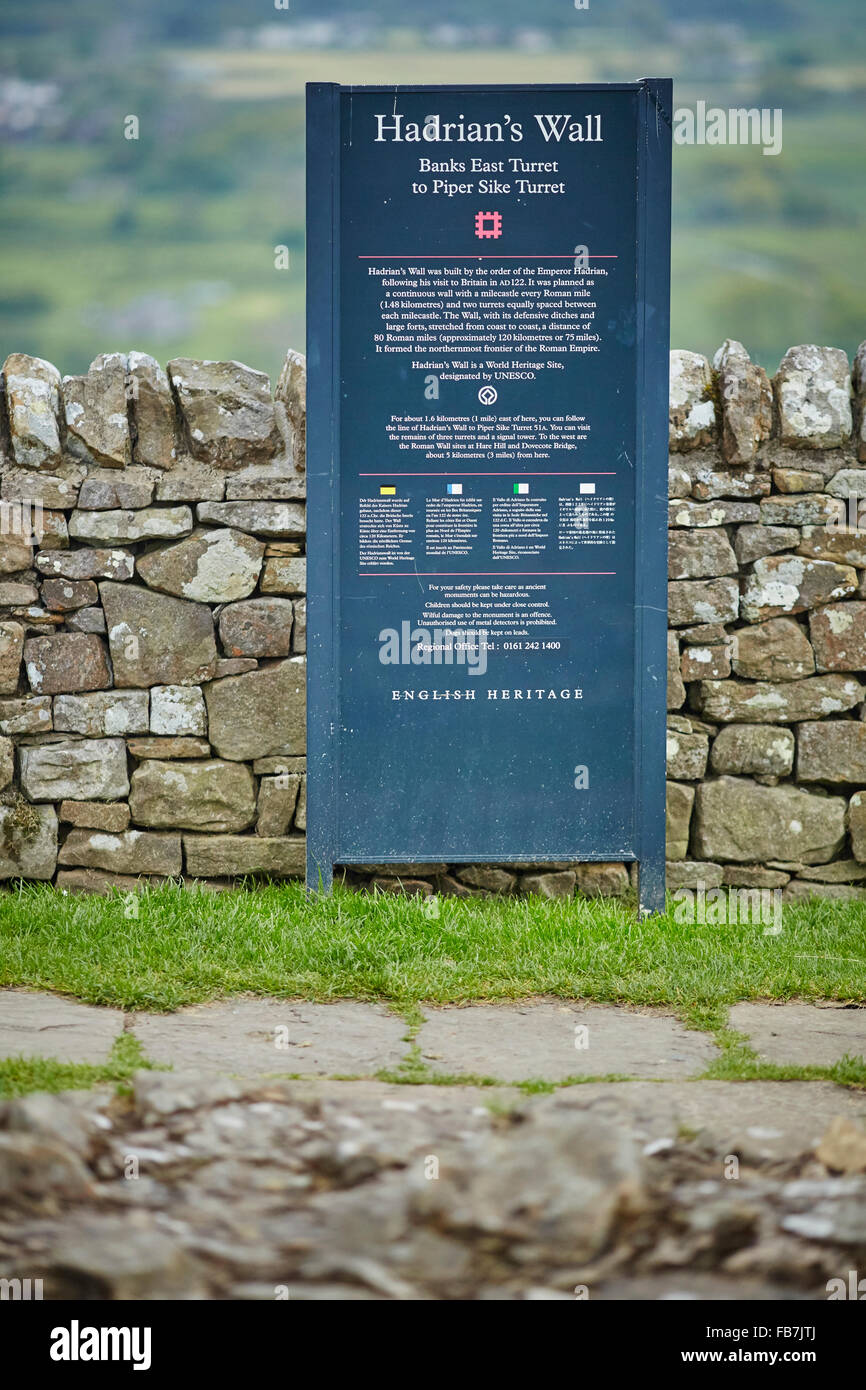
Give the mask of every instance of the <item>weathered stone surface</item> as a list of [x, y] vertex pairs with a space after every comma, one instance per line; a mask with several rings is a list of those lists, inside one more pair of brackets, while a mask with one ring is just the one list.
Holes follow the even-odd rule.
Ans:
[[98, 737], [143, 733], [148, 732], [148, 692], [136, 690], [113, 690], [82, 694], [59, 694], [54, 701], [54, 728], [59, 731]]
[[578, 891], [584, 896], [589, 898], [622, 896], [628, 892], [629, 886], [628, 872], [624, 864], [616, 862], [580, 863], [576, 869]]
[[174, 419], [174, 403], [167, 375], [158, 362], [149, 355], [134, 351], [128, 354], [129, 397], [135, 430], [134, 457], [136, 463], [168, 470], [173, 467], [177, 456]]
[[57, 817], [52, 805], [26, 806], [24, 815], [15, 807], [0, 806], [0, 879], [20, 878], [42, 880], [51, 880], [55, 869], [57, 856]]
[[[493, 893], [502, 894], [512, 893], [516, 885], [517, 877], [515, 872], [490, 864], [469, 865], [458, 868], [455, 875], [458, 880], [468, 886]], [[424, 873], [424, 869], [418, 869], [414, 872]], [[572, 891], [575, 884], [572, 880]]]
[[852, 383], [856, 398], [857, 414], [857, 443], [858, 457], [861, 461], [866, 462], [866, 342], [860, 344], [855, 355], [852, 376]]
[[851, 390], [848, 361], [844, 352], [838, 349], [811, 345], [799, 345], [788, 349], [773, 382], [779, 413], [782, 443], [791, 447], [822, 449], [839, 447], [847, 441], [852, 431]]
[[153, 539], [177, 538], [187, 535], [193, 528], [192, 512], [188, 506], [179, 506], [145, 508], [141, 510], [74, 511], [69, 522], [69, 534], [75, 539], [107, 546]]
[[691, 497], [691, 476], [685, 469], [671, 462], [668, 474], [668, 495], [670, 499], [679, 499]]
[[0, 790], [7, 788], [13, 780], [15, 771], [15, 762], [14, 743], [10, 737], [0, 737]]
[[68, 527], [66, 517], [62, 511], [42, 510], [41, 525], [37, 522], [34, 531], [40, 545], [50, 548], [65, 549], [69, 546]]
[[866, 865], [858, 863], [854, 858], [853, 859], [836, 860], [831, 863], [814, 867], [798, 866], [798, 878], [829, 883], [857, 882], [866, 879]]
[[800, 542], [801, 534], [798, 528], [791, 526], [743, 525], [738, 528], [734, 542], [734, 549], [738, 562], [743, 566], [760, 558], [797, 547]]
[[212, 604], [229, 602], [246, 597], [254, 590], [261, 569], [265, 546], [262, 542], [238, 530], [223, 529], [210, 531], [201, 530], [177, 544], [152, 551], [138, 559], [138, 574], [150, 587], [179, 597]]
[[831, 720], [823, 723], [803, 722], [798, 730], [797, 779], [802, 782], [822, 782], [840, 784], [863, 784], [866, 780], [866, 723], [850, 720]]
[[286, 835], [291, 825], [297, 801], [301, 778], [298, 774], [281, 777], [263, 777], [260, 783], [257, 802], [256, 834], [260, 836], [269, 837], [281, 837]]
[[111, 684], [111, 674], [104, 644], [98, 635], [75, 633], [29, 638], [24, 645], [24, 660], [31, 689], [37, 694], [55, 694], [107, 689]]
[[708, 889], [721, 886], [723, 870], [720, 865], [705, 862], [680, 860], [666, 862], [666, 888], [670, 893], [683, 888], [692, 889]]
[[577, 878], [575, 870], [561, 870], [521, 875], [519, 882], [520, 893], [550, 899], [568, 899], [574, 895]]
[[204, 502], [197, 507], [198, 521], [212, 523], [267, 537], [303, 537], [305, 533], [305, 508], [303, 504], [294, 502], [237, 501], [233, 502]]
[[[276, 756], [256, 759], [253, 766], [253, 770], [256, 775], [272, 775], [285, 776], [295, 772], [302, 774], [306, 772], [306, 758], [302, 756]], [[385, 869], [378, 869], [380, 873]], [[357, 866], [354, 871], [358, 871]]]
[[0, 607], [31, 604], [36, 602], [38, 598], [38, 591], [32, 584], [10, 581], [0, 582]]
[[26, 696], [21, 698], [11, 699], [0, 699], [0, 733], [8, 735], [21, 735], [31, 733], [44, 733], [53, 729], [51, 696]]
[[691, 816], [695, 797], [695, 787], [672, 781], [668, 781], [666, 787], [666, 859], [673, 861], [685, 859], [688, 852]]
[[298, 475], [305, 475], [306, 395], [306, 357], [289, 348], [275, 390], [275, 409], [279, 417], [280, 410], [284, 411], [289, 430], [292, 460]]
[[803, 493], [773, 496], [762, 500], [760, 506], [762, 523], [768, 526], [823, 526], [830, 522], [841, 522], [844, 518], [844, 507], [840, 500], [827, 496], [823, 492]]
[[125, 798], [129, 790], [125, 744], [122, 738], [105, 738], [24, 746], [20, 749], [22, 790], [32, 802], [71, 800], [107, 800]]
[[293, 618], [292, 600], [274, 597], [265, 597], [232, 604], [223, 609], [219, 621], [220, 640], [227, 655], [266, 658], [284, 657], [290, 655]]
[[829, 527], [804, 527], [800, 544], [797, 549], [798, 554], [813, 558], [831, 560], [843, 565], [851, 566], [861, 569], [866, 568], [866, 530], [841, 525]]
[[853, 885], [830, 884], [792, 879], [783, 891], [782, 898], [783, 904], [812, 901], [816, 899], [827, 899], [839, 901], [866, 900], [866, 888]]
[[822, 490], [824, 481], [822, 473], [802, 470], [786, 469], [777, 468], [773, 470], [773, 484], [779, 493], [787, 494], [816, 493]]
[[56, 878], [56, 887], [58, 891], [71, 894], [110, 896], [116, 893], [128, 893], [140, 891], [151, 884], [159, 884], [165, 880], [159, 877], [152, 878], [121, 874], [86, 868], [67, 869], [59, 868]]
[[43, 574], [73, 581], [82, 581], [99, 578], [123, 581], [132, 578], [136, 560], [131, 552], [117, 549], [86, 548], [67, 551], [44, 550], [37, 555], [36, 566]]
[[89, 474], [82, 484], [79, 494], [78, 505], [81, 510], [116, 510], [141, 509], [149, 506], [153, 499], [157, 476], [152, 469], [130, 466], [120, 471], [98, 470]]
[[837, 1116], [830, 1124], [815, 1152], [818, 1160], [829, 1170], [836, 1173], [866, 1173], [866, 1130], [846, 1116]]
[[674, 627], [689, 625], [697, 623], [724, 623], [735, 620], [738, 615], [740, 598], [738, 581], [732, 578], [674, 581], [668, 585], [669, 609], [669, 624]]
[[152, 687], [150, 694], [150, 730], [153, 734], [173, 736], [204, 735], [208, 729], [204, 697], [200, 687], [192, 686], [166, 685]]
[[220, 756], [233, 760], [247, 760], [266, 757], [282, 752], [301, 754], [305, 748], [305, 663], [294, 657], [274, 666], [211, 683], [206, 689], [210, 741]]
[[827, 675], [786, 683], [763, 682], [705, 681], [698, 686], [698, 708], [705, 717], [721, 722], [766, 723], [789, 723], [818, 719], [851, 709], [864, 699], [864, 689], [855, 679], [837, 675]]
[[189, 759], [210, 757], [211, 752], [209, 744], [205, 739], [193, 737], [150, 736], [129, 738], [128, 748], [131, 755], [139, 759]]
[[725, 776], [697, 787], [694, 840], [696, 855], [713, 860], [758, 863], [794, 853], [806, 864], [831, 860], [844, 843], [846, 803], [843, 798], [814, 795], [791, 786], [765, 787], [745, 779]]
[[195, 684], [212, 676], [217, 657], [212, 615], [209, 607], [121, 584], [105, 582], [100, 585], [100, 594], [106, 618], [115, 682], [118, 687], [147, 687], [152, 685]]
[[293, 607], [294, 611], [294, 622], [292, 632], [292, 651], [296, 654], [305, 654], [307, 649], [306, 640], [306, 628], [307, 598], [294, 599]]
[[76, 504], [79, 488], [86, 471], [82, 464], [71, 463], [59, 463], [51, 464], [51, 473], [35, 473], [26, 468], [11, 468], [4, 470], [0, 479], [0, 494], [5, 501], [30, 503], [41, 501], [43, 508], [63, 511], [72, 509]]
[[690, 645], [684, 651], [681, 663], [681, 672], [683, 680], [688, 682], [704, 679], [723, 679], [731, 675], [731, 664], [728, 646], [719, 645], [706, 646]]
[[9, 532], [0, 535], [0, 577], [20, 572], [29, 568], [32, 562], [33, 550], [32, 544], [21, 533]]
[[24, 624], [26, 630], [50, 630], [64, 625], [64, 615], [51, 612], [37, 604], [32, 604], [27, 606], [15, 606], [10, 609], [9, 617]]
[[258, 661], [254, 658], [219, 658], [214, 673], [214, 679], [220, 679], [227, 676], [243, 674], [258, 668]]
[[855, 601], [838, 604], [830, 604], [809, 614], [810, 636], [815, 655], [818, 671], [853, 671], [866, 670], [866, 602]]
[[64, 377], [62, 386], [67, 434], [66, 447], [71, 454], [86, 461], [92, 460], [108, 467], [123, 468], [131, 463], [131, 441], [127, 415], [126, 390], [126, 358], [120, 353], [99, 354], [85, 375]]
[[237, 362], [203, 362], [181, 358], [168, 363], [168, 374], [179, 403], [192, 455], [219, 468], [234, 469], [240, 465], [267, 461], [279, 450], [281, 441], [277, 429], [269, 380], [266, 375]]
[[773, 392], [764, 368], [752, 363], [743, 345], [735, 340], [727, 340], [715, 355], [713, 364], [718, 373], [718, 386], [722, 409], [721, 445], [723, 455], [730, 464], [747, 464], [753, 461], [760, 445], [771, 434], [773, 419]]
[[758, 523], [760, 516], [759, 504], [749, 502], [719, 500], [708, 502], [685, 500], [669, 503], [669, 527], [681, 527], [713, 528], [730, 524], [745, 524]]
[[670, 354], [670, 375], [669, 438], [671, 451], [684, 451], [711, 443], [716, 433], [715, 409], [712, 398], [712, 375], [709, 362], [700, 354], [682, 350], [673, 350]]
[[685, 529], [673, 531], [669, 538], [668, 554], [669, 578], [673, 580], [681, 580], [723, 576], [737, 573], [738, 563], [725, 531], [720, 528], [707, 528], [699, 530]]
[[219, 501], [224, 497], [227, 474], [195, 459], [183, 458], [158, 480], [155, 499], [159, 502], [184, 502], [195, 503], [206, 500]]
[[666, 740], [667, 776], [672, 779], [685, 781], [697, 780], [704, 776], [709, 748], [709, 741], [706, 735], [681, 733], [668, 729]]
[[81, 828], [119, 833], [127, 830], [130, 820], [130, 812], [127, 804], [120, 802], [97, 802], [64, 800], [59, 807], [59, 820]]
[[858, 791], [851, 798], [848, 810], [848, 819], [852, 850], [855, 859], [861, 863], [866, 863], [866, 792]]
[[82, 828], [71, 830], [59, 852], [58, 863], [62, 865], [95, 868], [122, 874], [154, 874], [175, 877], [181, 874], [181, 834], [144, 832], [136, 829], [127, 830], [117, 833]]
[[52, 578], [46, 578], [42, 585], [42, 601], [49, 610], [59, 612], [69, 612], [95, 604], [98, 600], [98, 590], [92, 580], [80, 580], [76, 581]]
[[677, 710], [684, 704], [686, 693], [680, 670], [679, 641], [676, 633], [668, 630], [667, 641], [667, 710]]
[[106, 629], [104, 613], [100, 606], [81, 608], [67, 615], [66, 622], [67, 627], [73, 631], [105, 635]]
[[854, 593], [857, 587], [857, 574], [852, 568], [827, 561], [784, 555], [766, 557], [756, 561], [753, 572], [747, 576], [741, 604], [741, 615], [747, 622], [758, 622], [781, 615], [803, 612], [836, 599], [842, 599]]
[[767, 496], [771, 490], [771, 479], [768, 473], [741, 468], [720, 469], [715, 456], [692, 469], [692, 495], [700, 501], [711, 501], [717, 499], [744, 499]]
[[298, 595], [306, 593], [306, 557], [280, 557], [266, 558], [261, 579], [261, 589], [263, 593]]
[[778, 728], [762, 724], [733, 724], [722, 728], [713, 743], [711, 761], [712, 769], [720, 774], [755, 775], [771, 777], [783, 777], [789, 775], [793, 766], [795, 746], [794, 734], [788, 728]]
[[731, 637], [732, 665], [737, 675], [752, 680], [795, 680], [815, 674], [815, 662], [813, 651], [802, 625], [791, 619], [777, 618], [758, 625], [738, 629]]
[[298, 473], [294, 466], [290, 455], [285, 454], [268, 463], [241, 468], [236, 472], [228, 475], [226, 480], [225, 495], [227, 501], [242, 500], [265, 500], [304, 499], [306, 494], [306, 478], [304, 472]]
[[251, 874], [285, 877], [302, 876], [305, 870], [305, 839], [301, 836], [277, 838], [219, 835], [208, 836], [187, 834], [183, 836], [187, 872], [198, 877], [214, 877]]
[[60, 462], [61, 452], [59, 426], [60, 374], [53, 365], [42, 359], [14, 352], [6, 358], [3, 369], [12, 455], [19, 469], [49, 469]]
[[[854, 468], [845, 468], [837, 471], [826, 485], [824, 490], [833, 498], [846, 500], [851, 498], [862, 499], [866, 496], [866, 469]], [[847, 515], [850, 509], [844, 507], [842, 514]]]
[[252, 823], [255, 813], [255, 793], [252, 775], [246, 766], [217, 760], [201, 762], [163, 762], [152, 759], [133, 771], [129, 801], [132, 820], [139, 825], [225, 832], [244, 830]]
[[788, 873], [759, 866], [749, 865], [725, 865], [723, 869], [722, 881], [727, 886], [776, 889], [783, 888], [789, 880]]
[[24, 646], [24, 629], [20, 624], [10, 621], [0, 621], [0, 695], [13, 695], [17, 692]]

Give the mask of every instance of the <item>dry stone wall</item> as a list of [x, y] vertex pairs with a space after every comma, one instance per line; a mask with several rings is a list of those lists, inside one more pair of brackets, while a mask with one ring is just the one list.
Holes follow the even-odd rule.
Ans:
[[[0, 878], [50, 880], [69, 890], [125, 888], [166, 877], [228, 881], [240, 875], [302, 875], [306, 818], [305, 711], [305, 363], [291, 351], [273, 393], [267, 376], [238, 363], [175, 360], [164, 370], [152, 357], [135, 352], [99, 356], [83, 376], [65, 377], [43, 360], [15, 353], [3, 364], [0, 397]], [[772, 382], [738, 342], [727, 341], [712, 360], [683, 350], [671, 354], [667, 830], [669, 887], [780, 888], [788, 898], [866, 896], [866, 343], [850, 364], [841, 350], [811, 346], [790, 348]], [[622, 895], [630, 888], [625, 865], [373, 866], [347, 874], [350, 882], [421, 892]]]

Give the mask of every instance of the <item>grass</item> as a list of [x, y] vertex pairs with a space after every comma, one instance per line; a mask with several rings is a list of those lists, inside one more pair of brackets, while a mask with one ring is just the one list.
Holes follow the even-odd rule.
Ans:
[[0, 1058], [0, 1098], [7, 1099], [22, 1096], [34, 1091], [57, 1092], [75, 1089], [88, 1089], [101, 1083], [123, 1083], [141, 1068], [156, 1069], [144, 1057], [139, 1041], [130, 1035], [122, 1034], [116, 1040], [105, 1064], [63, 1063], [54, 1058], [19, 1056]]
[[760, 924], [692, 925], [676, 921], [673, 912], [640, 922], [629, 904], [613, 901], [475, 900], [441, 899], [435, 918], [420, 899], [336, 890], [330, 898], [308, 898], [299, 883], [218, 894], [194, 894], [172, 884], [146, 890], [136, 897], [63, 896], [47, 885], [26, 885], [0, 896], [0, 984], [47, 989], [97, 1004], [160, 1011], [239, 993], [323, 1000], [345, 997], [383, 1000], [404, 1011], [411, 1043], [417, 1023], [416, 1004], [525, 998], [536, 995], [671, 1007], [693, 1027], [721, 1029], [729, 1005], [741, 999], [834, 999], [860, 1003], [866, 999], [866, 907], [860, 903], [820, 902], [786, 908], [779, 936], [764, 936]]

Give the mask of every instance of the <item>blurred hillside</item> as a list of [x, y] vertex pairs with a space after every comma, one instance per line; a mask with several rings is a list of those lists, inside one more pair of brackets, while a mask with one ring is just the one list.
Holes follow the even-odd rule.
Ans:
[[[866, 60], [862, 0], [727, 0], [594, 0], [581, 12], [568, 0], [439, 0], [434, 13], [421, 0], [372, 0], [366, 11], [338, 0], [252, 0], [127, 0], [5, 0], [0, 17], [0, 352], [31, 350], [77, 372], [99, 351], [137, 347], [164, 360], [175, 355], [239, 358], [275, 373], [287, 344], [303, 346], [303, 88], [305, 81], [478, 82], [621, 80], [649, 74], [675, 77], [675, 103], [783, 108], [785, 148], [773, 159], [756, 147], [674, 147], [673, 344], [710, 351], [726, 336], [737, 336], [771, 370], [791, 342], [835, 343], [852, 350], [866, 335], [866, 280], [863, 251], [866, 222]], [[290, 270], [274, 269], [276, 245], [290, 247]], [[123, 138], [129, 115], [139, 118], [139, 140]]]

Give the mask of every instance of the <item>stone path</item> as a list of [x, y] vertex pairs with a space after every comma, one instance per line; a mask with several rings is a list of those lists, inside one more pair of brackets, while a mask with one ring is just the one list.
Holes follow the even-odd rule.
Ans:
[[[38, 1094], [0, 1105], [0, 1277], [44, 1278], [47, 1298], [431, 1299], [826, 1299], [828, 1281], [866, 1267], [866, 1093], [821, 1082], [728, 1082], [696, 1080], [717, 1053], [711, 1039], [660, 1010], [632, 1010], [550, 999], [422, 1010], [426, 1019], [412, 1043], [405, 1022], [380, 1004], [345, 1001], [323, 1004], [241, 997], [163, 1015], [119, 1013], [32, 991], [0, 991], [0, 1051], [100, 1062], [121, 1030], [138, 1037], [148, 1058], [173, 1069], [137, 1072], [127, 1097], [108, 1087], [56, 1096]], [[769, 1061], [823, 1062], [866, 1052], [866, 1009], [798, 1004], [738, 1004], [730, 1020]], [[374, 1077], [420, 1060], [434, 1076], [493, 1078], [497, 1084], [399, 1084]], [[630, 1076], [624, 1081], [587, 1080], [544, 1094], [527, 1094], [508, 1082]]]
[[[124, 1030], [139, 1038], [149, 1060], [210, 1076], [366, 1076], [398, 1068], [409, 1052], [406, 1023], [382, 1004], [342, 1001], [322, 1004], [244, 996], [186, 1008], [171, 1014], [129, 1013], [93, 1006], [45, 993], [9, 989], [0, 993], [0, 1056], [17, 1054], [53, 1056], [73, 1063], [106, 1061], [114, 1039]], [[718, 1053], [708, 1033], [690, 1030], [665, 1011], [541, 999], [505, 1003], [423, 1007], [424, 1021], [415, 1040], [422, 1061], [435, 1073], [491, 1078], [505, 1083], [614, 1075], [659, 1080], [679, 1080], [699, 1076]], [[783, 1004], [742, 1003], [730, 1009], [730, 1027], [747, 1035], [759, 1056], [773, 1063], [829, 1065], [846, 1054], [866, 1055], [866, 1008], [796, 1003]]]

